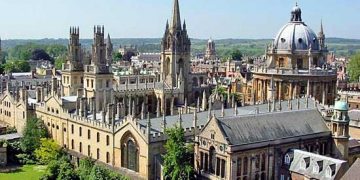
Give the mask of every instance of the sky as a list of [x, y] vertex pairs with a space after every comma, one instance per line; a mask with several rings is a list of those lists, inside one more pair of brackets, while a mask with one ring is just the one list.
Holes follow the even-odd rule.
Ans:
[[[0, 0], [0, 36], [4, 39], [31, 39], [54, 38], [68, 38], [69, 26], [79, 26], [81, 38], [92, 38], [93, 25], [104, 25], [106, 33], [110, 33], [112, 38], [157, 38], [163, 36], [166, 20], [171, 18], [173, 0]], [[186, 21], [189, 37], [194, 38], [200, 38], [205, 39], [210, 37], [214, 39], [233, 38], [249, 38], [253, 39], [274, 38], [280, 28], [290, 20], [290, 12], [296, 1], [302, 9], [302, 20], [316, 32], [320, 30], [320, 22], [323, 21], [324, 30], [327, 37], [355, 38], [360, 40], [360, 0], [235, 0], [179, 0], [181, 12], [181, 19]]]

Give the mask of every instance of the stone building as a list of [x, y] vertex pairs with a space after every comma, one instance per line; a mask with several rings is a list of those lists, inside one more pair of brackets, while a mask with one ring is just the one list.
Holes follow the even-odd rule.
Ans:
[[[333, 104], [336, 93], [336, 69], [330, 67], [326, 63], [327, 47], [325, 43], [325, 36], [322, 24], [318, 36], [306, 25], [301, 16], [302, 10], [296, 5], [291, 12], [291, 19], [286, 25], [282, 27], [271, 45], [266, 48], [266, 59], [265, 63], [255, 66], [252, 72], [253, 73], [252, 86], [253, 90], [251, 96], [253, 103], [263, 102], [277, 100], [286, 100], [304, 96], [313, 97], [325, 104]], [[275, 84], [270, 84], [272, 78]]]

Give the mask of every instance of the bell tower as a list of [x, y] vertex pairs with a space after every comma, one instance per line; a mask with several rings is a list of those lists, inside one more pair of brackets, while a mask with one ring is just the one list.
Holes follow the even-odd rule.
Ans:
[[333, 147], [333, 152], [336, 157], [342, 159], [347, 160], [348, 156], [348, 151], [349, 131], [349, 124], [350, 120], [348, 114], [348, 104], [344, 101], [337, 101], [335, 103], [333, 116], [331, 118], [331, 127], [333, 142], [334, 142]]
[[181, 24], [179, 4], [178, 0], [174, 0], [172, 18], [171, 25], [167, 21], [164, 35], [162, 39], [161, 46], [161, 79], [169, 85], [169, 86], [176, 87], [179, 85], [179, 81], [183, 82], [182, 86], [178, 88], [184, 93], [191, 91], [191, 87], [188, 83], [188, 79], [190, 72], [190, 54], [191, 42], [188, 36], [185, 21], [184, 21], [183, 25]]
[[82, 88], [83, 86], [83, 54], [79, 38], [79, 28], [77, 27], [70, 27], [70, 35], [68, 47], [68, 53], [66, 61], [62, 66], [62, 77], [61, 81], [63, 88], [63, 92], [62, 92], [64, 96], [75, 96], [77, 93], [77, 89]]
[[104, 34], [104, 26], [94, 26], [94, 35], [92, 47], [92, 52], [91, 59], [88, 65], [85, 66], [84, 77], [84, 86], [85, 92], [84, 96], [90, 101], [91, 98], [95, 97], [95, 103], [96, 111], [98, 112], [104, 109], [108, 103], [112, 102], [112, 83], [113, 75], [111, 67], [111, 59], [112, 57], [108, 54], [112, 54], [112, 46], [109, 34], [108, 37], [107, 44], [105, 43]]

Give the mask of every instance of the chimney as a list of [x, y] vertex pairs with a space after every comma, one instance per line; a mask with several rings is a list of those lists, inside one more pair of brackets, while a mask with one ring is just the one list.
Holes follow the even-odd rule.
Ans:
[[86, 117], [87, 115], [87, 110], [86, 103], [87, 105], [87, 100], [84, 96], [83, 98], [81, 98], [80, 108], [81, 108], [80, 112], [82, 117]]

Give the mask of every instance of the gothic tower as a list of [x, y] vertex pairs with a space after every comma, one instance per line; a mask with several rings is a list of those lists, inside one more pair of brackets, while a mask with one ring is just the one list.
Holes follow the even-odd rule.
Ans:
[[108, 44], [105, 44], [104, 33], [104, 27], [98, 26], [94, 26], [94, 35], [92, 47], [92, 52], [91, 59], [88, 65], [85, 66], [84, 77], [84, 86], [85, 92], [84, 96], [90, 101], [90, 98], [95, 97], [95, 102], [96, 102], [95, 106], [97, 112], [103, 110], [106, 106], [106, 104], [111, 103], [112, 99], [112, 82], [113, 74], [111, 69], [111, 65], [109, 63], [111, 56], [108, 55], [112, 53], [112, 46], [109, 35], [108, 38]]
[[74, 27], [70, 27], [70, 37], [68, 47], [68, 53], [66, 62], [62, 65], [62, 77], [61, 81], [63, 89], [62, 92], [64, 96], [74, 96], [78, 93], [77, 92], [78, 89], [83, 87], [83, 55], [80, 42], [79, 39], [79, 28]]
[[[179, 4], [178, 0], [174, 0], [174, 4], [171, 25], [167, 21], [165, 32], [161, 44], [162, 47], [161, 52], [161, 79], [165, 82], [170, 86], [180, 88], [180, 91], [185, 94], [187, 92], [191, 91], [191, 86], [187, 83], [189, 82], [188, 78], [190, 73], [190, 53], [191, 43], [187, 33], [186, 25], [185, 20], [182, 26], [181, 24]], [[182, 102], [184, 100], [178, 99]]]
[[107, 37], [106, 48], [106, 55], [107, 63], [110, 67], [111, 66], [113, 59], [112, 53], [113, 51], [113, 45], [111, 41], [111, 40], [109, 33]]
[[216, 60], [216, 55], [215, 42], [211, 39], [213, 38], [210, 38], [207, 43], [207, 46], [205, 56], [205, 60]]
[[350, 120], [348, 114], [348, 104], [344, 101], [337, 101], [335, 103], [333, 116], [331, 118], [331, 125], [332, 137], [334, 142], [333, 147], [333, 152], [336, 158], [347, 160], [348, 156], [348, 151], [349, 131], [349, 122]]
[[320, 50], [325, 50], [325, 33], [324, 35], [322, 20], [321, 23], [320, 32], [318, 34], [319, 43], [320, 47]]

